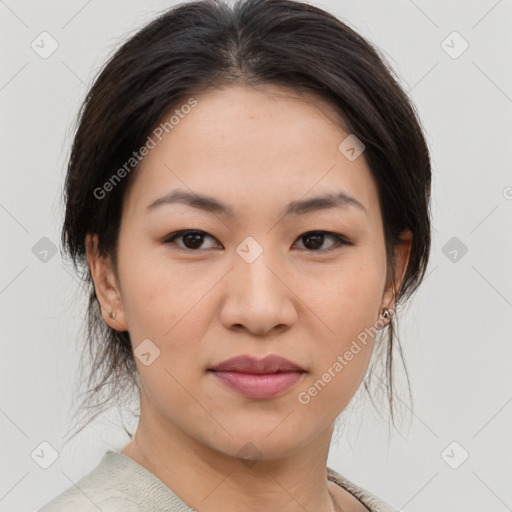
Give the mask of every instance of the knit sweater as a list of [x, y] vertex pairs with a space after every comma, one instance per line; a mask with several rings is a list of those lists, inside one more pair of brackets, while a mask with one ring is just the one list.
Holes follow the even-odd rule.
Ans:
[[[191, 512], [195, 509], [190, 508], [168, 487], [150, 471], [127, 456], [119, 452], [107, 451], [97, 466], [90, 472], [84, 476], [74, 485], [65, 490], [37, 511], [38, 512]], [[329, 480], [335, 482], [349, 492], [365, 505], [370, 512], [398, 512], [394, 508], [364, 489], [356, 485], [328, 467], [327, 472]]]

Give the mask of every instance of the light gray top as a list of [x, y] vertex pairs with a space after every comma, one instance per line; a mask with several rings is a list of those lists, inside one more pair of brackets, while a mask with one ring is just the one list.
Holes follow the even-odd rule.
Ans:
[[[99, 463], [94, 469], [79, 480], [76, 485], [72, 485], [36, 512], [191, 512], [195, 509], [190, 508], [168, 487], [150, 471], [127, 456], [119, 452], [107, 451]], [[354, 484], [330, 468], [327, 468], [328, 479], [335, 482], [353, 495], [367, 507], [370, 512], [399, 512], [369, 492]]]

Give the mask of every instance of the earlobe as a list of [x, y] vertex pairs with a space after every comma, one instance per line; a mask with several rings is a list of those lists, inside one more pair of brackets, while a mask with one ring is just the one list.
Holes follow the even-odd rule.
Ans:
[[112, 328], [119, 331], [126, 331], [127, 329], [123, 305], [120, 292], [113, 267], [110, 257], [101, 256], [98, 251], [98, 234], [87, 233], [85, 242], [88, 264], [94, 284], [95, 290], [100, 306], [103, 318], [106, 324]]

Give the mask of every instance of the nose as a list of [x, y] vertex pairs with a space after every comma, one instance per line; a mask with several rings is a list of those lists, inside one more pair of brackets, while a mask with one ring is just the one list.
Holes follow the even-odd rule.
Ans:
[[248, 263], [235, 255], [233, 267], [224, 280], [225, 288], [225, 295], [220, 314], [221, 320], [224, 326], [229, 329], [245, 329], [256, 335], [263, 336], [289, 328], [297, 321], [297, 303], [298, 299], [293, 292], [293, 285], [290, 273], [285, 271], [282, 265], [278, 265], [275, 259], [271, 261], [264, 251], [255, 261]]

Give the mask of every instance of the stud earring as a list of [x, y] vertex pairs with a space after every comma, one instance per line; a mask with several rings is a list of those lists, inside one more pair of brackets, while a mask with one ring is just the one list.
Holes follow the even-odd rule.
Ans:
[[381, 314], [383, 318], [387, 319], [392, 317], [392, 312], [391, 314], [388, 308], [383, 308], [382, 312]]
[[115, 319], [116, 317], [116, 313], [112, 313], [111, 311], [110, 316], [110, 318]]
[[[392, 315], [393, 317], [394, 312], [392, 312], [387, 308], [383, 308], [381, 313], [381, 317], [385, 320], [391, 319]], [[377, 331], [383, 329], [387, 324], [388, 326], [388, 322], [386, 322], [378, 321], [379, 325], [379, 327], [377, 327]]]

